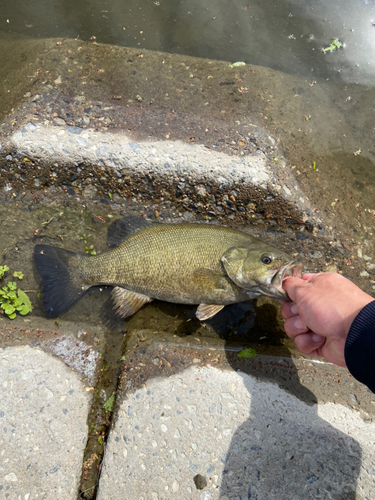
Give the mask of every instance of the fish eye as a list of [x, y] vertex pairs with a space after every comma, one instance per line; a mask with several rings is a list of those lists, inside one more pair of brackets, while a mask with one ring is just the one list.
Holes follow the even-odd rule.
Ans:
[[272, 256], [270, 256], [266, 254], [262, 255], [261, 259], [262, 263], [266, 264], [270, 264], [272, 261]]

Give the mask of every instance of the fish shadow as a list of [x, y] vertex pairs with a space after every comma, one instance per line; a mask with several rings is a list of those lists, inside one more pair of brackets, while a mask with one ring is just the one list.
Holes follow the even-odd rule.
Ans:
[[210, 336], [224, 339], [228, 339], [236, 337], [237, 341], [241, 340], [241, 335], [246, 335], [247, 341], [249, 331], [253, 326], [255, 321], [254, 308], [252, 301], [243, 302], [227, 306], [212, 318], [203, 322], [197, 319], [196, 315], [197, 305], [187, 305], [175, 304], [159, 301], [155, 301], [146, 307], [150, 309], [155, 308], [158, 314], [178, 320], [177, 325], [173, 326], [173, 333], [181, 338], [201, 332], [204, 337]]

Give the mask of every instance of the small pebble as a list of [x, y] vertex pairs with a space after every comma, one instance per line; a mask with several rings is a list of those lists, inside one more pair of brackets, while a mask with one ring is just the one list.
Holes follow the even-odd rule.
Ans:
[[354, 394], [350, 394], [350, 397], [353, 404], [356, 405], [358, 404], [358, 401], [355, 395]]
[[320, 251], [315, 251], [311, 253], [310, 252], [310, 257], [315, 258], [322, 258], [323, 255], [322, 254]]
[[65, 126], [66, 124], [65, 120], [61, 118], [57, 117], [53, 118], [54, 123], [55, 123], [60, 126]]
[[200, 474], [198, 474], [193, 478], [196, 488], [200, 490], [204, 489], [207, 485], [207, 481], [205, 477]]

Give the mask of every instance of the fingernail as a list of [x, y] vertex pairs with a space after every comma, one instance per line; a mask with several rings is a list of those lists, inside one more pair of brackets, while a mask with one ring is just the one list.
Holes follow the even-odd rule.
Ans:
[[298, 314], [298, 312], [297, 307], [295, 303], [293, 303], [291, 307], [291, 312], [294, 314]]
[[301, 318], [297, 318], [294, 323], [294, 327], [299, 330], [305, 330], [307, 329], [305, 324], [302, 320]]
[[316, 343], [320, 343], [326, 338], [317, 334], [313, 334], [315, 335], [312, 335], [312, 341]]

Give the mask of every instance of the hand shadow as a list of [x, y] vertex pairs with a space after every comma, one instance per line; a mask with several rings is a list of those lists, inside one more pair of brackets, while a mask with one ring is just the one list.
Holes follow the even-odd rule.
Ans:
[[[317, 399], [310, 390], [301, 385], [297, 372], [287, 348], [281, 348], [277, 356], [257, 356], [243, 364], [232, 350], [226, 352], [227, 358], [234, 370], [239, 371], [251, 399], [250, 408], [250, 418], [239, 426], [233, 437], [227, 453], [223, 459], [225, 463], [221, 484], [220, 500], [295, 500], [308, 499], [355, 500], [360, 498], [356, 493], [357, 480], [361, 465], [361, 448], [358, 442], [334, 427], [318, 415]], [[263, 315], [259, 309], [255, 319], [254, 329], [260, 329], [259, 335], [265, 334], [262, 330]], [[267, 308], [269, 326], [271, 310], [268, 303]], [[276, 307], [273, 314], [276, 318]]]

